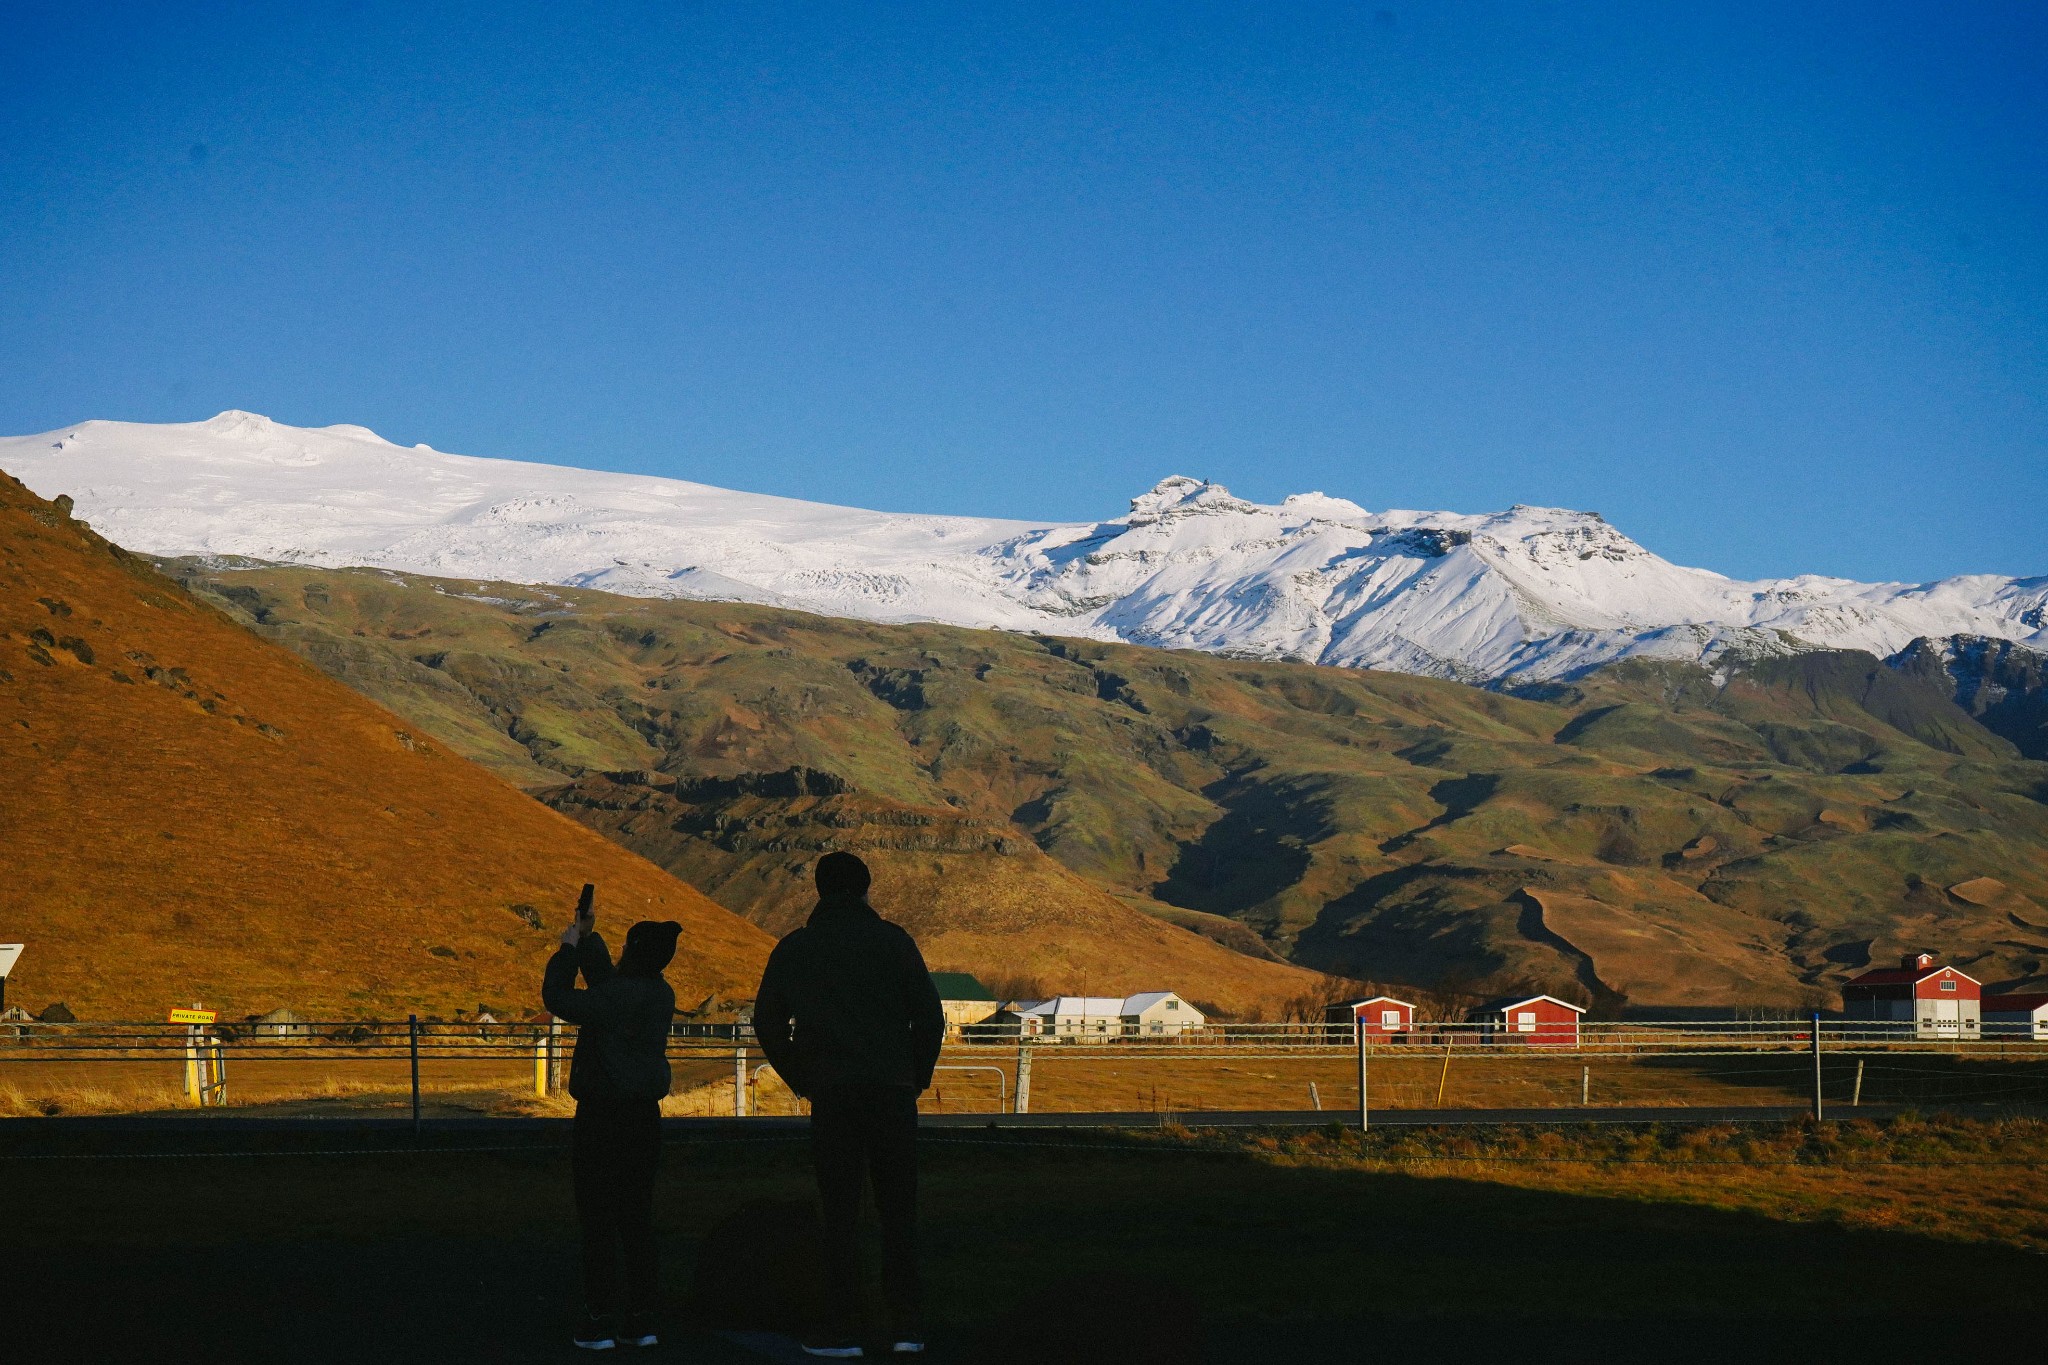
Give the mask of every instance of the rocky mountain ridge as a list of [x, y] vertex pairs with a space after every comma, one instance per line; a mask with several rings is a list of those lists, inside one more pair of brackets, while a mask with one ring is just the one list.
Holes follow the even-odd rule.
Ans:
[[756, 603], [879, 622], [925, 621], [1192, 649], [1234, 657], [1382, 669], [1504, 687], [1571, 678], [1627, 658], [1655, 658], [1710, 666], [1830, 648], [1893, 656], [1920, 640], [1977, 638], [2048, 650], [2048, 579], [1971, 575], [1922, 584], [1867, 584], [1814, 576], [1746, 583], [1662, 560], [1593, 513], [1523, 506], [1485, 515], [1379, 510], [1315, 492], [1260, 506], [1204, 481], [1175, 475], [1136, 497], [1123, 517], [1072, 525], [858, 511], [689, 483], [395, 447], [361, 427], [293, 428], [253, 414], [229, 411], [202, 423], [151, 425], [98, 421], [0, 442], [0, 461], [45, 495], [67, 494], [115, 540], [150, 554], [338, 566], [592, 588], [638, 596]]
[[[172, 565], [195, 591], [558, 808], [771, 926], [795, 911], [792, 870], [827, 845], [872, 849], [926, 912], [954, 898], [982, 907], [959, 923], [962, 947], [1025, 956], [1060, 944], [1079, 954], [1137, 910], [1242, 950], [1342, 975], [1449, 990], [1538, 985], [1612, 1005], [1829, 1004], [1840, 982], [1866, 963], [1932, 946], [1994, 985], [2048, 982], [2048, 766], [1987, 725], [2042, 697], [2024, 682], [2035, 655], [1928, 646], [1892, 663], [1860, 651], [1812, 651], [1717, 667], [1635, 658], [1572, 679], [1500, 691], [1380, 671], [1244, 660], [1055, 636], [857, 622], [744, 604], [634, 599], [584, 590], [306, 568], [223, 571]], [[1997, 679], [1981, 717], [1956, 700], [1973, 667]], [[1062, 972], [1103, 971], [1075, 956]]]

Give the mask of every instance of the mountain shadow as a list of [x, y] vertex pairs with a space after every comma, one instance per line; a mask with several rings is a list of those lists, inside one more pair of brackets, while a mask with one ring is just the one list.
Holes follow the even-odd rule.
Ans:
[[1299, 883], [1312, 861], [1310, 845], [1332, 834], [1331, 825], [1316, 796], [1297, 783], [1265, 783], [1234, 776], [1211, 786], [1202, 793], [1222, 806], [1225, 812], [1193, 841], [1184, 843], [1167, 876], [1150, 888], [1153, 896], [1166, 904], [1213, 914], [1239, 916]]

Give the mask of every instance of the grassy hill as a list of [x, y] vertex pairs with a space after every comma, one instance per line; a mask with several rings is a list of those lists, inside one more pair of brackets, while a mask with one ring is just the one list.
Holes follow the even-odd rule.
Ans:
[[[989, 878], [1015, 889], [1016, 912], [1051, 916], [1074, 954], [1126, 909], [1196, 929], [1223, 944], [1336, 973], [1466, 994], [1527, 983], [1618, 1005], [1826, 1004], [1855, 969], [1925, 944], [1996, 984], [2048, 980], [2048, 770], [1955, 701], [1946, 675], [1844, 652], [1796, 656], [1714, 678], [1695, 668], [1633, 663], [1570, 686], [1517, 697], [1429, 679], [932, 626], [879, 626], [741, 605], [624, 599], [596, 593], [302, 569], [208, 570], [186, 565], [184, 580], [417, 726], [773, 927], [795, 914], [794, 872], [814, 848], [841, 843], [882, 852], [916, 888], [927, 934], [960, 933], [963, 955], [1011, 941], [1017, 923], [963, 890]], [[1039, 938], [1019, 968], [1057, 968], [1066, 989], [1082, 959], [1053, 963]]]
[[537, 1008], [538, 972], [582, 882], [597, 882], [601, 923], [615, 930], [636, 917], [679, 918], [687, 929], [673, 977], [680, 993], [750, 993], [769, 944], [766, 936], [643, 859], [548, 809], [463, 757], [421, 724], [395, 716], [252, 633], [70, 518], [66, 503], [48, 504], [0, 474], [0, 939], [29, 945], [9, 985], [9, 1000], [38, 1010], [60, 998], [83, 1018], [161, 1018], [165, 1007], [199, 1000], [237, 1015], [285, 1005], [317, 1017]]

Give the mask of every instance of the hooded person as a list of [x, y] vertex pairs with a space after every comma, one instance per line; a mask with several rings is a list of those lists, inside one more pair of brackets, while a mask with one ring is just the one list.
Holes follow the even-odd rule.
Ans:
[[882, 1274], [892, 1353], [922, 1351], [919, 1278], [915, 1245], [917, 1188], [917, 1097], [931, 1084], [946, 1026], [939, 996], [915, 942], [905, 930], [883, 919], [868, 902], [870, 875], [864, 862], [849, 852], [832, 852], [820, 859], [813, 873], [819, 901], [806, 923], [783, 938], [771, 954], [755, 1002], [754, 1030], [764, 1053], [784, 1082], [811, 1102], [812, 1155], [824, 1221], [832, 1317], [803, 1347], [811, 1355], [854, 1358], [863, 1354], [858, 1316], [860, 1265], [856, 1222], [864, 1183], [872, 1182], [882, 1242]]
[[640, 921], [629, 929], [616, 966], [595, 926], [587, 887], [575, 919], [545, 969], [541, 999], [555, 1018], [579, 1026], [570, 1071], [569, 1091], [577, 1102], [572, 1142], [574, 1192], [582, 1238], [586, 1315], [574, 1343], [588, 1349], [605, 1349], [621, 1341], [639, 1345], [657, 1344], [652, 1315], [657, 1306], [658, 1268], [652, 1206], [661, 1142], [659, 1103], [671, 1087], [666, 1045], [674, 1013], [674, 995], [662, 974], [673, 958], [682, 926], [673, 921]]

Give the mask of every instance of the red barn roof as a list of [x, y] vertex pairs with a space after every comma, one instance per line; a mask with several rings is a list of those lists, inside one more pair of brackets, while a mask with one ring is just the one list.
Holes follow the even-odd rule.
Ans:
[[1493, 1013], [1546, 1001], [1581, 1014], [1586, 1013], [1586, 1008], [1546, 995], [1535, 995], [1524, 997], [1509, 997], [1490, 1002], [1479, 1007], [1474, 1013]]
[[1932, 953], [1921, 953], [1905, 956], [1899, 968], [1886, 968], [1867, 971], [1845, 983], [1846, 987], [1898, 985], [1914, 985], [1931, 977], [1952, 971], [1956, 976], [1980, 985], [1977, 979], [1957, 969], [1938, 963]]
[[2029, 992], [1983, 996], [1981, 1008], [1986, 1012], [2017, 1012], [2030, 1013], [2048, 1004], [2048, 992]]

